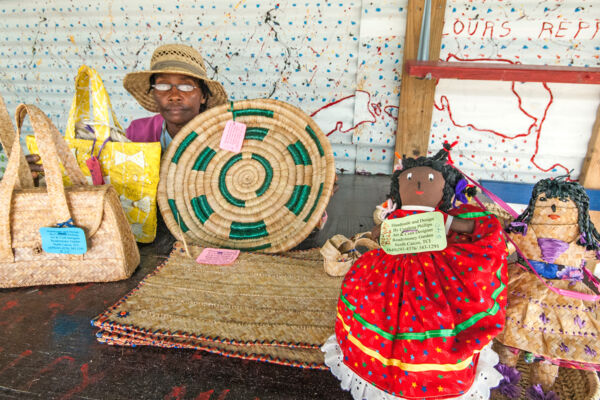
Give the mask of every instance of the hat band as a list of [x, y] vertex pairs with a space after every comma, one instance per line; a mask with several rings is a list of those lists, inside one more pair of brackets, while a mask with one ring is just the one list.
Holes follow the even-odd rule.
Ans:
[[177, 61], [172, 60], [157, 62], [151, 66], [151, 71], [158, 70], [167, 70], [171, 68], [176, 68], [186, 70], [193, 74], [206, 78], [206, 71], [184, 62]]

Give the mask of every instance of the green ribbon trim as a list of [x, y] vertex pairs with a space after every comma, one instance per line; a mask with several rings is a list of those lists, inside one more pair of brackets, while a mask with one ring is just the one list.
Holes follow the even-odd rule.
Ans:
[[197, 133], [193, 131], [185, 138], [177, 149], [171, 161], [176, 164], [177, 164], [180, 158], [192, 141], [196, 139], [199, 135]]
[[484, 211], [482, 212], [471, 212], [459, 214], [455, 216], [462, 219], [477, 218], [483, 217], [489, 215], [493, 215], [495, 214], [489, 211]]
[[340, 299], [352, 312], [353, 318], [366, 328], [376, 333], [389, 340], [422, 340], [439, 337], [452, 337], [474, 325], [485, 317], [494, 315], [501, 309], [496, 299], [505, 287], [504, 283], [501, 280], [501, 267], [497, 270], [496, 275], [500, 282], [500, 287], [494, 291], [491, 297], [494, 302], [493, 306], [487, 310], [476, 314], [459, 324], [453, 329], [445, 329], [426, 331], [427, 332], [410, 333], [410, 332], [394, 334], [387, 332], [373, 324], [368, 322], [355, 311], [357, 307], [353, 305], [342, 295]]

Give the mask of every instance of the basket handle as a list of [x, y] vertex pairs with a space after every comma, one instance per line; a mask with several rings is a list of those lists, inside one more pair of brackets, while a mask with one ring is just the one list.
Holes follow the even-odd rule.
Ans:
[[[95, 122], [94, 134], [96, 135], [96, 140], [101, 143], [110, 138], [110, 117], [112, 116], [114, 126], [123, 131], [115, 115], [107, 92], [100, 76], [96, 70], [86, 65], [81, 65], [75, 79], [75, 85], [76, 91], [72, 103], [65, 133], [65, 139], [75, 139], [75, 122], [86, 116]], [[90, 112], [93, 112], [93, 118], [90, 118]]]
[[[31, 123], [39, 149], [40, 156], [44, 166], [49, 202], [56, 224], [62, 223], [71, 220], [71, 215], [65, 193], [59, 161], [59, 156], [73, 184], [86, 185], [86, 181], [66, 143], [56, 128], [44, 113], [35, 106], [31, 105], [20, 104], [17, 108], [15, 114], [17, 129], [17, 137], [20, 136], [22, 124], [25, 117], [29, 113]], [[20, 183], [18, 179], [18, 172], [19, 162], [23, 156], [19, 140], [14, 140], [11, 153], [4, 177], [0, 183], [0, 259], [9, 260], [14, 260], [12, 249], [12, 239], [10, 225], [12, 198], [14, 190], [20, 188]]]
[[[10, 158], [14, 139], [19, 138], [15, 133], [13, 125], [5, 104], [4, 100], [0, 94], [0, 142], [6, 154], [7, 158]], [[33, 187], [34, 185], [32, 175], [24, 155], [19, 158], [18, 179], [21, 187], [26, 188]]]

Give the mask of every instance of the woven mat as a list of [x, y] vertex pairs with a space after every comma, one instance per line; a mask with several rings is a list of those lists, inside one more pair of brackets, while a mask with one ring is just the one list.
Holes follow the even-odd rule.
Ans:
[[234, 264], [227, 266], [198, 264], [195, 259], [203, 248], [192, 246], [188, 247], [194, 259], [187, 256], [181, 243], [177, 242], [168, 260], [116, 304], [94, 319], [91, 324], [101, 329], [97, 335], [99, 341], [107, 344], [131, 346], [144, 345], [172, 348], [198, 349], [229, 356], [307, 368], [326, 369], [320, 347], [334, 331], [337, 304], [342, 278], [329, 277], [325, 272], [318, 249], [274, 255], [242, 252]]
[[[591, 400], [600, 398], [600, 382], [595, 372], [576, 369], [566, 368], [560, 367], [558, 376], [551, 390], [555, 392], [560, 400]], [[527, 394], [527, 389], [531, 386], [530, 375], [531, 364], [526, 364], [522, 356], [518, 361], [517, 368], [521, 374], [521, 378], [518, 385], [521, 390], [521, 394], [519, 399], [528, 399]], [[492, 390], [491, 395], [491, 400], [513, 400], [501, 394], [498, 390]]]

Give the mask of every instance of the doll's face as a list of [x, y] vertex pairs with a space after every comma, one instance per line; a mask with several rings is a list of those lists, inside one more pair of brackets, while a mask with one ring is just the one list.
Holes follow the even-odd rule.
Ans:
[[428, 167], [422, 166], [408, 169], [400, 174], [398, 178], [399, 188], [399, 193], [402, 205], [415, 205], [433, 207], [437, 207], [443, 196], [443, 190], [445, 183], [443, 176], [440, 172]]
[[568, 198], [563, 199], [555, 198], [548, 198], [545, 193], [540, 193], [535, 201], [533, 213], [530, 223], [535, 224], [560, 225], [565, 225], [576, 224], [578, 221], [578, 210], [574, 201]]

